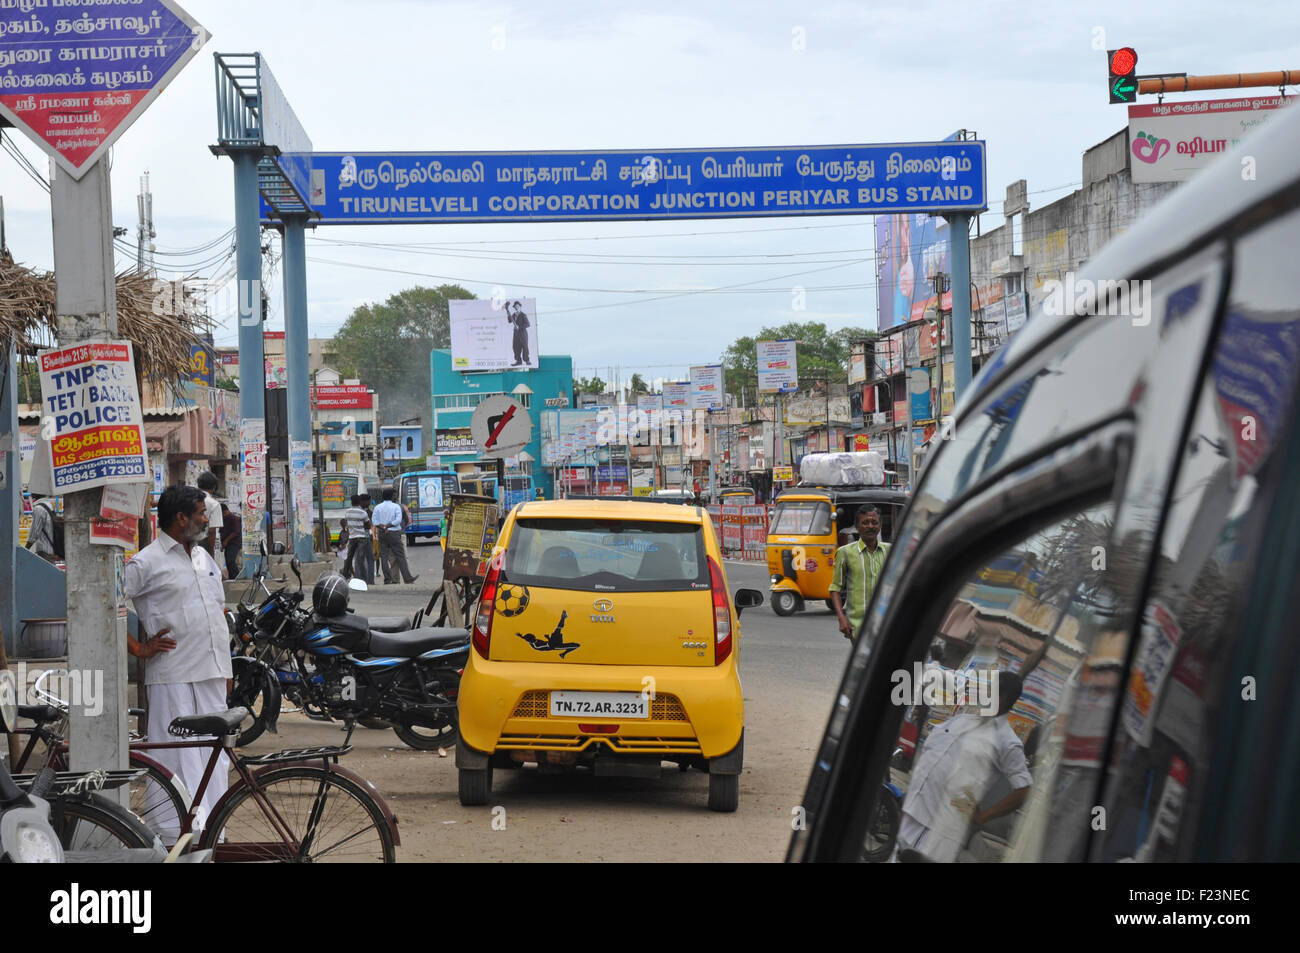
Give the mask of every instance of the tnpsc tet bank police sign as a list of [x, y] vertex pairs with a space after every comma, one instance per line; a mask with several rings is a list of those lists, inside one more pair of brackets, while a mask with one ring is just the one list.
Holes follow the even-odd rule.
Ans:
[[[311, 205], [321, 224], [338, 224], [630, 220], [920, 212], [937, 214], [981, 211], [987, 207], [985, 142], [969, 141], [772, 148], [510, 153], [310, 153]], [[269, 206], [262, 204], [263, 219], [269, 218]]]

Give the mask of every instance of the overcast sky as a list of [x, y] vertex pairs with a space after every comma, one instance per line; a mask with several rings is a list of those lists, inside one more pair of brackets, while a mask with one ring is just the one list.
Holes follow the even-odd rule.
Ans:
[[[1081, 152], [1126, 125], [1123, 107], [1106, 105], [1104, 49], [1129, 44], [1140, 53], [1138, 72], [1224, 73], [1300, 67], [1297, 3], [1131, 2], [1074, 4], [933, 2], [489, 3], [190, 0], [182, 5], [213, 35], [209, 43], [120, 140], [113, 154], [114, 219], [134, 244], [139, 176], [151, 173], [159, 270], [212, 277], [229, 269], [228, 242], [187, 256], [234, 227], [232, 166], [208, 151], [216, 133], [212, 54], [261, 51], [318, 151], [564, 150], [813, 145], [934, 140], [965, 127], [987, 141], [990, 211], [981, 219], [985, 230], [999, 225], [1005, 185], [1025, 177], [1034, 209], [1066, 195], [1079, 184]], [[627, 223], [327, 227], [308, 234], [308, 296], [312, 336], [331, 336], [354, 308], [415, 284], [459, 283], [486, 299], [495, 287], [538, 300], [541, 351], [572, 354], [580, 376], [620, 365], [624, 376], [682, 377], [688, 364], [715, 361], [734, 338], [789, 320], [820, 320], [834, 328], [876, 325], [872, 222], [864, 216]], [[37, 268], [53, 267], [48, 197], [7, 154], [0, 154], [7, 241], [16, 259]], [[270, 280], [272, 328], [283, 328], [279, 271]], [[46, 174], [47, 160], [27, 139], [6, 131]], [[217, 343], [235, 343], [235, 323], [228, 313]], [[806, 310], [791, 310], [795, 285], [806, 288]]]

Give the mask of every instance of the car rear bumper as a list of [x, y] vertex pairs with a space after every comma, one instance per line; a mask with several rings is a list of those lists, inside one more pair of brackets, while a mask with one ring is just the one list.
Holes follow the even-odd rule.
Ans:
[[[469, 746], [487, 754], [499, 752], [562, 752], [716, 758], [733, 750], [741, 738], [744, 720], [743, 699], [733, 657], [720, 666], [703, 668], [566, 665], [558, 672], [553, 664], [484, 661], [474, 653], [464, 674], [459, 693], [461, 739]], [[548, 697], [551, 690], [652, 693], [649, 719], [622, 719], [614, 717], [552, 717]], [[580, 725], [618, 725], [612, 733], [583, 731]]]

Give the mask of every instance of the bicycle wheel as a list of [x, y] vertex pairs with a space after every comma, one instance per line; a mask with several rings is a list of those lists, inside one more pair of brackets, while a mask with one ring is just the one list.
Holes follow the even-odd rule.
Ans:
[[130, 751], [129, 764], [132, 769], [143, 769], [146, 774], [130, 782], [130, 810], [169, 847], [178, 839], [182, 823], [188, 814], [193, 799], [183, 781], [167, 768], [143, 753]]
[[115, 801], [99, 793], [53, 795], [48, 799], [51, 811], [50, 821], [65, 851], [85, 852], [126, 848], [148, 848], [153, 846], [155, 836], [142, 821]]
[[269, 770], [257, 778], [257, 784], [272, 809], [284, 823], [291, 843], [287, 843], [251, 788], [241, 781], [210, 819], [203, 835], [203, 847], [213, 849], [215, 862], [395, 862], [395, 851], [392, 833], [382, 811], [369, 792], [350, 779], [319, 767], [304, 765], [289, 765]]

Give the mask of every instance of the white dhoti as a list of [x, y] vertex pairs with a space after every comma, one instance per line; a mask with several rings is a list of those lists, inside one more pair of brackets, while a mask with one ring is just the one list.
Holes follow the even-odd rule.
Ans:
[[[226, 711], [227, 706], [226, 678], [214, 678], [192, 683], [169, 683], [149, 684], [148, 738], [150, 742], [170, 742], [200, 739], [196, 738], [185, 739], [172, 736], [167, 729], [175, 717]], [[196, 797], [212, 752], [210, 748], [152, 749], [147, 754], [170, 770], [182, 780], [192, 797]], [[196, 811], [193, 827], [196, 837], [203, 828], [210, 813], [229, 786], [229, 772], [231, 768], [228, 756], [223, 752], [214, 768], [201, 802]], [[174, 843], [180, 832], [164, 830], [160, 831], [165, 842]]]

